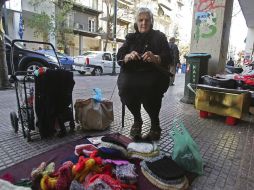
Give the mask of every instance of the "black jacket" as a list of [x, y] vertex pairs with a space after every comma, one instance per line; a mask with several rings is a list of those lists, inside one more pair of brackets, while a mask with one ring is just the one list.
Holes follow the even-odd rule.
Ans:
[[[121, 67], [121, 72], [130, 72], [142, 70], [157, 70], [166, 74], [167, 73], [170, 62], [170, 59], [169, 48], [166, 36], [161, 32], [156, 30], [152, 30], [148, 33], [144, 34], [138, 32], [134, 33], [130, 33], [126, 36], [126, 40], [122, 47], [118, 50], [117, 57], [118, 63]], [[133, 51], [137, 52], [141, 55], [145, 53], [146, 51], [150, 51], [156, 55], [160, 55], [161, 61], [160, 65], [152, 63], [145, 62], [141, 60], [137, 61], [132, 61], [126, 64], [123, 63], [123, 60], [126, 54], [128, 54]]]
[[173, 63], [175, 66], [179, 63], [180, 63], [179, 53], [179, 49], [178, 49], [177, 45], [171, 42], [169, 42], [169, 48], [172, 50], [173, 54]]

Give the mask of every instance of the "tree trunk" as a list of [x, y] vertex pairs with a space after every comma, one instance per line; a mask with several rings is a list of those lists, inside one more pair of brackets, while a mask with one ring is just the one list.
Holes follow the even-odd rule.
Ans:
[[108, 35], [106, 35], [106, 40], [104, 46], [103, 51], [107, 51], [108, 38]]
[[[10, 88], [9, 87], [11, 86], [8, 79], [8, 69], [6, 59], [5, 47], [4, 40], [4, 34], [2, 22], [2, 17], [0, 16], [0, 89]], [[1, 16], [3, 11], [3, 9], [2, 8], [5, 1], [0, 1], [0, 14]]]
[[109, 39], [110, 31], [110, 24], [111, 18], [110, 20], [111, 16], [110, 18], [110, 12], [109, 8], [110, 4], [107, 4], [107, 30], [106, 28], [107, 32], [106, 35], [106, 39], [104, 47], [104, 49], [102, 50], [107, 51], [107, 47]]

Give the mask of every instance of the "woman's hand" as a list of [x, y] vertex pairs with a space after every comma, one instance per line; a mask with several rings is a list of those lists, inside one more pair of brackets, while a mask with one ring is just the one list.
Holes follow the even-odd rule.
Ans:
[[148, 52], [145, 52], [142, 56], [143, 61], [150, 62], [157, 64], [160, 64], [161, 60], [159, 55], [155, 55], [150, 51], [146, 51]]
[[141, 56], [135, 51], [133, 51], [130, 53], [125, 55], [124, 60], [125, 64], [126, 63], [133, 60], [141, 60]]

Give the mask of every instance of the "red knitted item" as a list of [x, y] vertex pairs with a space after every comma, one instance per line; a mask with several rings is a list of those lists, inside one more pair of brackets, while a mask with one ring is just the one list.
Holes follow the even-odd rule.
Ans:
[[84, 156], [80, 156], [77, 164], [76, 165], [76, 172], [81, 172], [85, 166], [86, 161], [90, 159], [91, 158], [85, 158]]
[[105, 174], [97, 174], [92, 177], [90, 179], [87, 185], [89, 185], [85, 188], [88, 188], [91, 184], [92, 186], [93, 182], [97, 179], [101, 179], [102, 180], [112, 188], [112, 190], [122, 190], [122, 188], [120, 182], [116, 180], [110, 176]]
[[2, 179], [9, 182], [13, 184], [15, 183], [14, 177], [10, 174], [9, 173], [5, 173], [4, 175], [0, 177], [0, 179]]
[[58, 173], [59, 171], [59, 175], [56, 185], [56, 190], [69, 190], [70, 185], [71, 185], [72, 180], [72, 176], [71, 169], [73, 165], [73, 163], [69, 161], [65, 163], [64, 163], [62, 167], [59, 168]]

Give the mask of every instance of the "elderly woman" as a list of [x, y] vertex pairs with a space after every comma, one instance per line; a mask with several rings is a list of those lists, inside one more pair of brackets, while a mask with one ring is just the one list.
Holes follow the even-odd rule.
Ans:
[[[118, 79], [118, 85], [119, 93], [122, 103], [126, 105], [134, 117], [134, 123], [131, 128], [130, 135], [134, 140], [155, 141], [160, 139], [161, 131], [159, 119], [159, 112], [160, 112], [163, 95], [167, 90], [169, 85], [169, 76], [168, 69], [170, 61], [169, 48], [166, 36], [159, 31], [153, 30], [153, 15], [149, 9], [145, 8], [141, 8], [137, 11], [135, 27], [136, 33], [131, 33], [126, 36], [126, 40], [122, 47], [118, 51], [117, 56], [118, 64], [122, 67]], [[141, 103], [151, 119], [151, 128], [149, 133], [142, 137], [141, 134], [142, 130]]]

